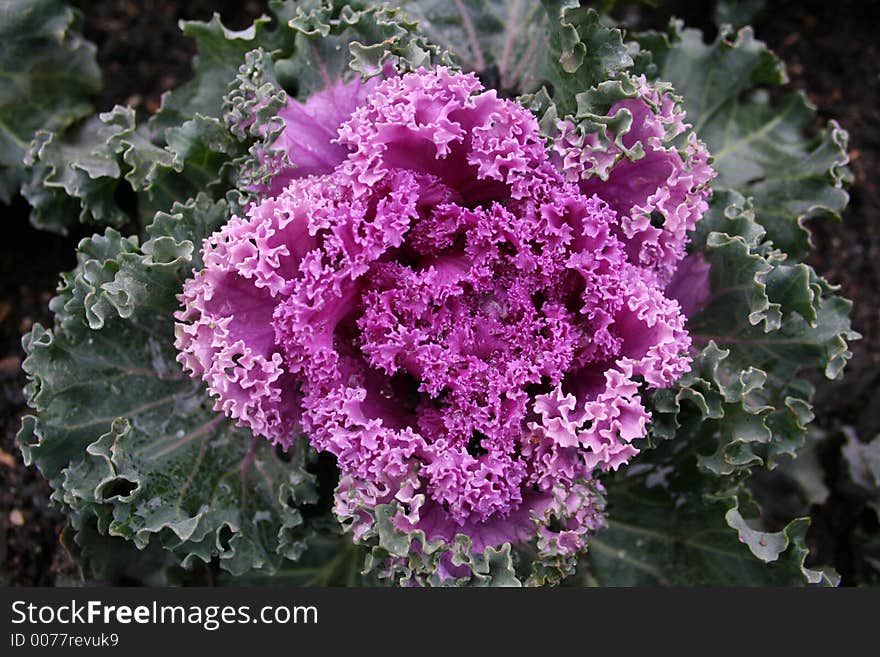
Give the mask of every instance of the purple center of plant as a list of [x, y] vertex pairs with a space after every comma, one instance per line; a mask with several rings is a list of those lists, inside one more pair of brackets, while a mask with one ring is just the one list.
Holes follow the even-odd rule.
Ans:
[[[615, 469], [632, 457], [650, 419], [641, 396], [645, 388], [666, 387], [689, 368], [689, 340], [679, 305], [662, 290], [684, 253], [685, 234], [705, 208], [705, 193], [694, 191], [709, 168], [691, 176], [676, 151], [648, 149], [644, 169], [628, 164], [626, 175], [654, 176], [658, 182], [638, 199], [619, 179], [603, 184], [580, 176], [590, 164], [573, 163], [570, 152], [550, 157], [534, 116], [521, 106], [482, 89], [475, 77], [438, 68], [372, 83], [368, 94], [354, 82], [360, 103], [323, 154], [314, 154], [317, 130], [328, 131], [307, 104], [292, 113], [307, 145], [305, 178], [291, 168], [281, 174], [286, 187], [231, 220], [204, 244], [205, 267], [186, 283], [177, 329], [181, 363], [206, 381], [219, 409], [259, 434], [288, 447], [304, 430], [313, 446], [336, 456], [342, 476], [336, 504], [357, 528], [371, 523], [362, 510], [384, 502], [401, 504], [394, 526], [448, 540], [463, 530], [478, 548], [536, 532], [566, 553], [580, 548], [583, 533], [600, 523], [590, 487], [594, 469]], [[665, 228], [631, 218], [654, 210], [677, 216]], [[296, 134], [287, 134], [283, 144], [292, 163], [297, 163]], [[655, 122], [681, 120], [659, 110]], [[659, 129], [642, 116], [643, 128], [651, 134]], [[640, 117], [642, 100], [633, 100], [631, 110]]]

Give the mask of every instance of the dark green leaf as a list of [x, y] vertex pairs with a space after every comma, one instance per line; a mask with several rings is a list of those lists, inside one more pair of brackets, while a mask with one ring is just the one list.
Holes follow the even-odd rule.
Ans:
[[57, 133], [38, 131], [24, 160], [27, 167], [25, 179], [21, 192], [31, 205], [31, 223], [36, 227], [60, 233], [66, 233], [70, 225], [76, 222], [121, 226], [128, 221], [127, 215], [117, 204], [115, 196], [121, 174], [121, 169], [116, 155], [108, 146], [102, 133], [103, 123], [94, 117], [61, 138]]
[[23, 180], [22, 160], [37, 129], [59, 132], [91, 112], [90, 98], [100, 90], [100, 72], [95, 60], [95, 47], [79, 34], [79, 16], [61, 0], [6, 0], [0, 7], [0, 79], [0, 201], [7, 204], [15, 194]]
[[180, 21], [180, 27], [185, 36], [194, 39], [199, 54], [193, 59], [193, 80], [164, 95], [161, 108], [150, 122], [150, 130], [161, 139], [166, 129], [180, 125], [197, 114], [210, 117], [219, 117], [227, 87], [234, 78], [239, 67], [243, 63], [245, 54], [259, 46], [270, 20], [267, 16], [257, 19], [252, 26], [240, 31], [230, 30], [223, 25], [217, 13], [210, 22]]
[[456, 0], [452, 2], [433, 0], [428, 2], [406, 1], [398, 3], [411, 15], [418, 20], [419, 29], [432, 41], [447, 50], [462, 68], [476, 72], [482, 76], [487, 85], [512, 94], [534, 91], [547, 63], [548, 23], [546, 13], [537, 0]]
[[[737, 482], [728, 482], [730, 487], [717, 493], [710, 493], [717, 484], [712, 475], [699, 474], [695, 466], [693, 450], [688, 447], [687, 438], [668, 444], [645, 460], [606, 482], [608, 493], [608, 527], [590, 542], [589, 575], [602, 585], [629, 586], [743, 586], [796, 585], [806, 583], [837, 585], [835, 574], [808, 569], [803, 565], [807, 554], [805, 539], [808, 519], [798, 517], [778, 532], [765, 531], [751, 514], [758, 512], [748, 493]], [[748, 521], [743, 517], [748, 508]]]
[[802, 260], [810, 250], [809, 232], [805, 225], [806, 220], [822, 217], [838, 218], [848, 199], [844, 186], [849, 180], [846, 132], [833, 120], [812, 139], [805, 136], [816, 112], [801, 93], [792, 93], [776, 104], [764, 87], [787, 83], [783, 65], [753, 34], [750, 27], [735, 33], [723, 29], [713, 44], [705, 44], [699, 31], [684, 28], [674, 20], [665, 34], [650, 33], [637, 36], [639, 43], [652, 53], [653, 72], [658, 78], [671, 82], [682, 99], [688, 118], [713, 155], [718, 177], [713, 186], [717, 190], [735, 190], [748, 197], [753, 197], [756, 220], [766, 230], [768, 239], [792, 259]]

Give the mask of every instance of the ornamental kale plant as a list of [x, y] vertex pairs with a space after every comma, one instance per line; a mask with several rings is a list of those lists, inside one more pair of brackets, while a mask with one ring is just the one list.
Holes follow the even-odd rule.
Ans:
[[[127, 106], [84, 120], [67, 131], [54, 124], [36, 132], [24, 158], [22, 190], [37, 226], [63, 232], [77, 220], [100, 231], [79, 243], [77, 268], [61, 275], [52, 329], [37, 325], [24, 337], [30, 406], [18, 438], [23, 454], [51, 481], [54, 501], [71, 516], [67, 542], [89, 577], [133, 571], [151, 581], [171, 581], [203, 562], [220, 571], [219, 581], [427, 585], [836, 583], [833, 571], [805, 566], [807, 518], [767, 528], [750, 488], [751, 472], [796, 458], [811, 419], [809, 369], [837, 378], [849, 356], [849, 305], [803, 261], [812, 247], [806, 220], [838, 216], [847, 201], [846, 134], [835, 122], [808, 138], [813, 111], [801, 94], [767, 92], [786, 81], [784, 67], [750, 32], [722, 27], [713, 44], [673, 20], [665, 32], [626, 34], [578, 2], [272, 3], [272, 15], [237, 33], [220, 22], [181, 24], [200, 47], [193, 80], [165, 95], [160, 110], [141, 126]], [[61, 12], [60, 3], [45, 2], [40, 11]]]

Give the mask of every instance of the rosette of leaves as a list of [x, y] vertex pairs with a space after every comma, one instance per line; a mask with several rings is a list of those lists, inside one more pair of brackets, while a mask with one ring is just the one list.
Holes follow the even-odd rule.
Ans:
[[[773, 102], [765, 87], [785, 84], [784, 67], [748, 30], [722, 30], [712, 44], [674, 22], [666, 32], [625, 36], [574, 1], [462, 3], [402, 3], [406, 12], [363, 4], [272, 3], [273, 16], [237, 33], [219, 21], [182, 23], [199, 48], [194, 80], [165, 96], [161, 110], [145, 125], [136, 125], [132, 110], [120, 107], [84, 123], [71, 135], [39, 132], [30, 147], [24, 193], [33, 206], [34, 224], [61, 231], [76, 220], [112, 227], [79, 245], [77, 269], [62, 278], [52, 330], [37, 326], [24, 339], [29, 398], [38, 415], [26, 419], [19, 437], [23, 452], [52, 482], [54, 500], [71, 514], [72, 539], [87, 564], [107, 566], [126, 544], [148, 551], [157, 566], [214, 561], [231, 574], [258, 572], [300, 583], [357, 582], [364, 554], [347, 536], [332, 537], [335, 521], [326, 509], [332, 482], [307, 449], [293, 450], [289, 462], [212, 411], [204, 388], [184, 378], [174, 359], [172, 329], [180, 284], [198, 265], [199, 243], [252, 198], [248, 190], [268, 179], [267, 148], [280, 128], [275, 117], [289, 94], [304, 99], [334, 75], [375, 75], [385, 63], [404, 71], [443, 60], [477, 70], [485, 82], [520, 98], [537, 113], [552, 143], [559, 119], [569, 119], [579, 132], [618, 147], [619, 158], [639, 159], [640, 148], [621, 148], [629, 124], [626, 112], [607, 115], [614, 102], [637, 94], [639, 76], [673, 85], [690, 122], [715, 156], [715, 198], [688, 247], [711, 265], [711, 294], [707, 306], [688, 323], [696, 345], [692, 371], [674, 387], [653, 394], [651, 434], [635, 462], [607, 478], [608, 527], [594, 537], [575, 581], [604, 584], [753, 584], [833, 581], [833, 576], [805, 567], [807, 518], [798, 518], [783, 527], [764, 527], [748, 484], [751, 472], [797, 456], [809, 421], [811, 388], [801, 375], [811, 368], [836, 378], [848, 357], [849, 305], [803, 261], [810, 248], [807, 220], [839, 215], [846, 201], [846, 134], [834, 122], [813, 138], [805, 135], [814, 110], [798, 93]], [[469, 584], [519, 584], [530, 555], [510, 548], [473, 555], [463, 543], [457, 559], [473, 571]], [[414, 543], [430, 563], [430, 546], [419, 536], [401, 534], [379, 519], [377, 535], [371, 538], [367, 567], [412, 557]], [[558, 576], [539, 572], [525, 583], [556, 582]], [[122, 191], [135, 201], [121, 208]]]

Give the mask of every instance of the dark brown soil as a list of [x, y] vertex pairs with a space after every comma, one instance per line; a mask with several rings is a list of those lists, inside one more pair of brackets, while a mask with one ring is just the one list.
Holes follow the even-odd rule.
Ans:
[[[850, 152], [855, 179], [851, 202], [841, 224], [824, 223], [814, 226], [816, 250], [811, 263], [854, 301], [853, 324], [865, 339], [852, 345], [854, 356], [843, 382], [819, 382], [816, 407], [817, 423], [831, 434], [820, 450], [831, 495], [824, 505], [812, 508], [814, 523], [809, 539], [818, 562], [834, 564], [848, 585], [875, 582], [877, 577], [863, 554], [862, 542], [877, 531], [877, 522], [848, 484], [841, 462], [838, 426], [851, 424], [863, 441], [880, 433], [880, 240], [880, 195], [876, 174], [880, 165], [880, 55], [875, 30], [880, 21], [880, 2], [770, 2], [754, 21], [758, 35], [787, 62], [793, 86], [804, 90], [820, 112], [817, 125], [834, 117], [851, 133]], [[50, 323], [47, 303], [53, 292], [58, 272], [72, 267], [77, 236], [63, 238], [36, 231], [27, 223], [27, 205], [19, 198], [5, 212], [5, 238], [0, 253], [0, 373], [0, 422], [3, 428], [0, 446], [0, 585], [54, 585], [72, 581], [77, 571], [57, 541], [64, 524], [63, 516], [48, 506], [49, 487], [34, 469], [24, 467], [13, 439], [25, 408], [22, 390], [20, 335], [36, 321]], [[129, 103], [144, 115], [157, 109], [162, 92], [187, 80], [194, 46], [177, 31], [178, 19], [208, 19], [213, 11], [219, 12], [228, 26], [241, 29], [266, 8], [263, 1], [77, 0], [72, 3], [85, 11], [84, 34], [97, 44], [105, 87], [95, 104], [102, 111], [117, 103]], [[658, 9], [629, 10], [640, 27], [661, 27], [670, 14], [681, 16], [690, 24], [713, 32], [708, 3], [661, 2]]]

